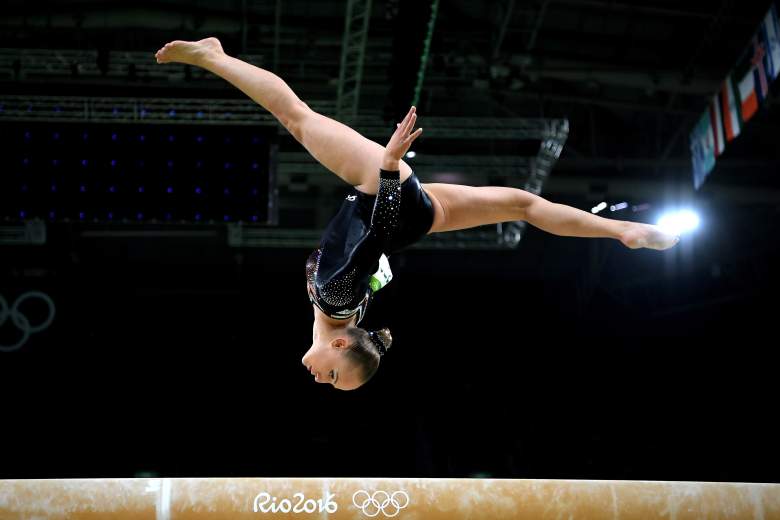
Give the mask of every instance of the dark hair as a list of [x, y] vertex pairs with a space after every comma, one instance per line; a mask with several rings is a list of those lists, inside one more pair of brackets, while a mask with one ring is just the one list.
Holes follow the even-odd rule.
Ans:
[[385, 354], [392, 344], [392, 338], [389, 329], [385, 328], [375, 331], [370, 331], [357, 327], [353, 327], [348, 329], [347, 333], [352, 340], [352, 345], [344, 352], [348, 360], [358, 366], [362, 373], [361, 379], [363, 383], [367, 382], [376, 372], [379, 365], [380, 357]]

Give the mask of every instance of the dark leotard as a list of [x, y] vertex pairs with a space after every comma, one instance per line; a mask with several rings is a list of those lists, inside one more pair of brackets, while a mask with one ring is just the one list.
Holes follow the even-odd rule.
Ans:
[[400, 184], [400, 173], [381, 170], [378, 195], [370, 195], [353, 188], [344, 201], [339, 211], [329, 223], [322, 236], [319, 247], [309, 256], [306, 266], [308, 294], [311, 302], [327, 315], [336, 319], [348, 319], [357, 314], [357, 323], [361, 322], [373, 294], [368, 279], [377, 271], [381, 255], [397, 252], [419, 240], [429, 231], [433, 221], [434, 210], [431, 202], [414, 173]]

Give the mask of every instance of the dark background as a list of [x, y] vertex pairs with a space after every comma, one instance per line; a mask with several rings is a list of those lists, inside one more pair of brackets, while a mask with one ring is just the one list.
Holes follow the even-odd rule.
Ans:
[[[653, 223], [662, 209], [688, 203], [702, 214], [702, 227], [669, 252], [631, 251], [614, 241], [560, 238], [529, 228], [516, 250], [410, 250], [391, 259], [396, 279], [380, 293], [363, 324], [391, 327], [395, 343], [375, 378], [359, 391], [343, 393], [312, 382], [299, 360], [310, 344], [311, 308], [304, 289], [304, 264], [310, 248], [228, 248], [225, 226], [209, 223], [213, 238], [122, 237], [88, 234], [84, 222], [49, 222], [46, 246], [0, 246], [0, 292], [10, 302], [29, 289], [46, 291], [57, 303], [56, 321], [15, 353], [0, 355], [2, 401], [0, 478], [132, 476], [398, 476], [780, 481], [777, 416], [778, 200], [778, 90], [721, 158], [702, 190], [693, 192], [687, 134], [756, 28], [769, 2], [612, 2], [567, 0], [544, 2], [442, 2], [419, 110], [424, 116], [567, 117], [570, 137], [542, 195], [587, 210], [602, 200], [651, 205], [645, 213], [605, 215]], [[9, 3], [0, 24], [0, 43], [7, 57], [17, 48], [154, 51], [167, 40], [217, 35], [227, 51], [266, 54], [279, 40], [277, 70], [307, 100], [334, 100], [344, 2], [285, 2], [279, 18], [275, 2], [158, 2], [148, 5], [108, 2]], [[374, 2], [361, 107], [390, 123], [408, 105], [429, 9], [414, 2]], [[241, 94], [213, 78], [164, 79], [96, 74], [38, 76], [22, 74], [6, 59], [0, 94], [238, 99]], [[346, 189], [282, 169], [278, 186], [280, 227], [314, 228], [322, 223], [314, 207], [328, 199], [325, 219]], [[501, 154], [504, 143], [421, 138], [417, 153], [471, 147], [484, 155]], [[303, 151], [286, 134], [280, 133], [280, 151]], [[436, 174], [419, 169], [423, 183]], [[489, 72], [506, 66], [509, 76]]]

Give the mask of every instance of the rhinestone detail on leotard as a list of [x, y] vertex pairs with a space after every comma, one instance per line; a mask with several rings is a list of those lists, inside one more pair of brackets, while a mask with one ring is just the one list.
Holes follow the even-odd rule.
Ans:
[[[367, 264], [375, 265], [398, 226], [401, 203], [401, 191], [400, 172], [380, 170], [379, 189], [375, 200], [370, 223], [361, 243], [350, 255], [350, 263], [354, 262], [356, 257], [351, 256], [356, 252], [362, 254], [361, 259], [350, 268], [349, 264], [345, 264], [338, 274], [327, 280], [319, 280], [320, 263], [321, 257], [329, 253], [320, 248], [314, 251], [307, 262], [306, 271], [309, 297], [311, 302], [333, 318], [345, 319], [356, 314], [360, 321], [371, 298], [371, 290], [364, 291], [361, 287], [365, 287], [368, 278], [373, 272], [366, 272]], [[360, 271], [356, 265], [362, 265]]]

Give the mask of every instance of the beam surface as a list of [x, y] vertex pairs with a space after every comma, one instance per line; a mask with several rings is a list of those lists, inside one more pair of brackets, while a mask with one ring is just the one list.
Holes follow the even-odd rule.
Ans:
[[557, 480], [312, 478], [289, 479], [275, 478], [238, 478], [174, 479], [154, 479], [0, 480], [0, 518], [7, 520], [33, 519], [42, 520], [121, 520], [199, 520], [267, 518], [321, 518], [344, 519], [378, 518], [455, 519], [677, 519], [780, 519], [780, 484]]

